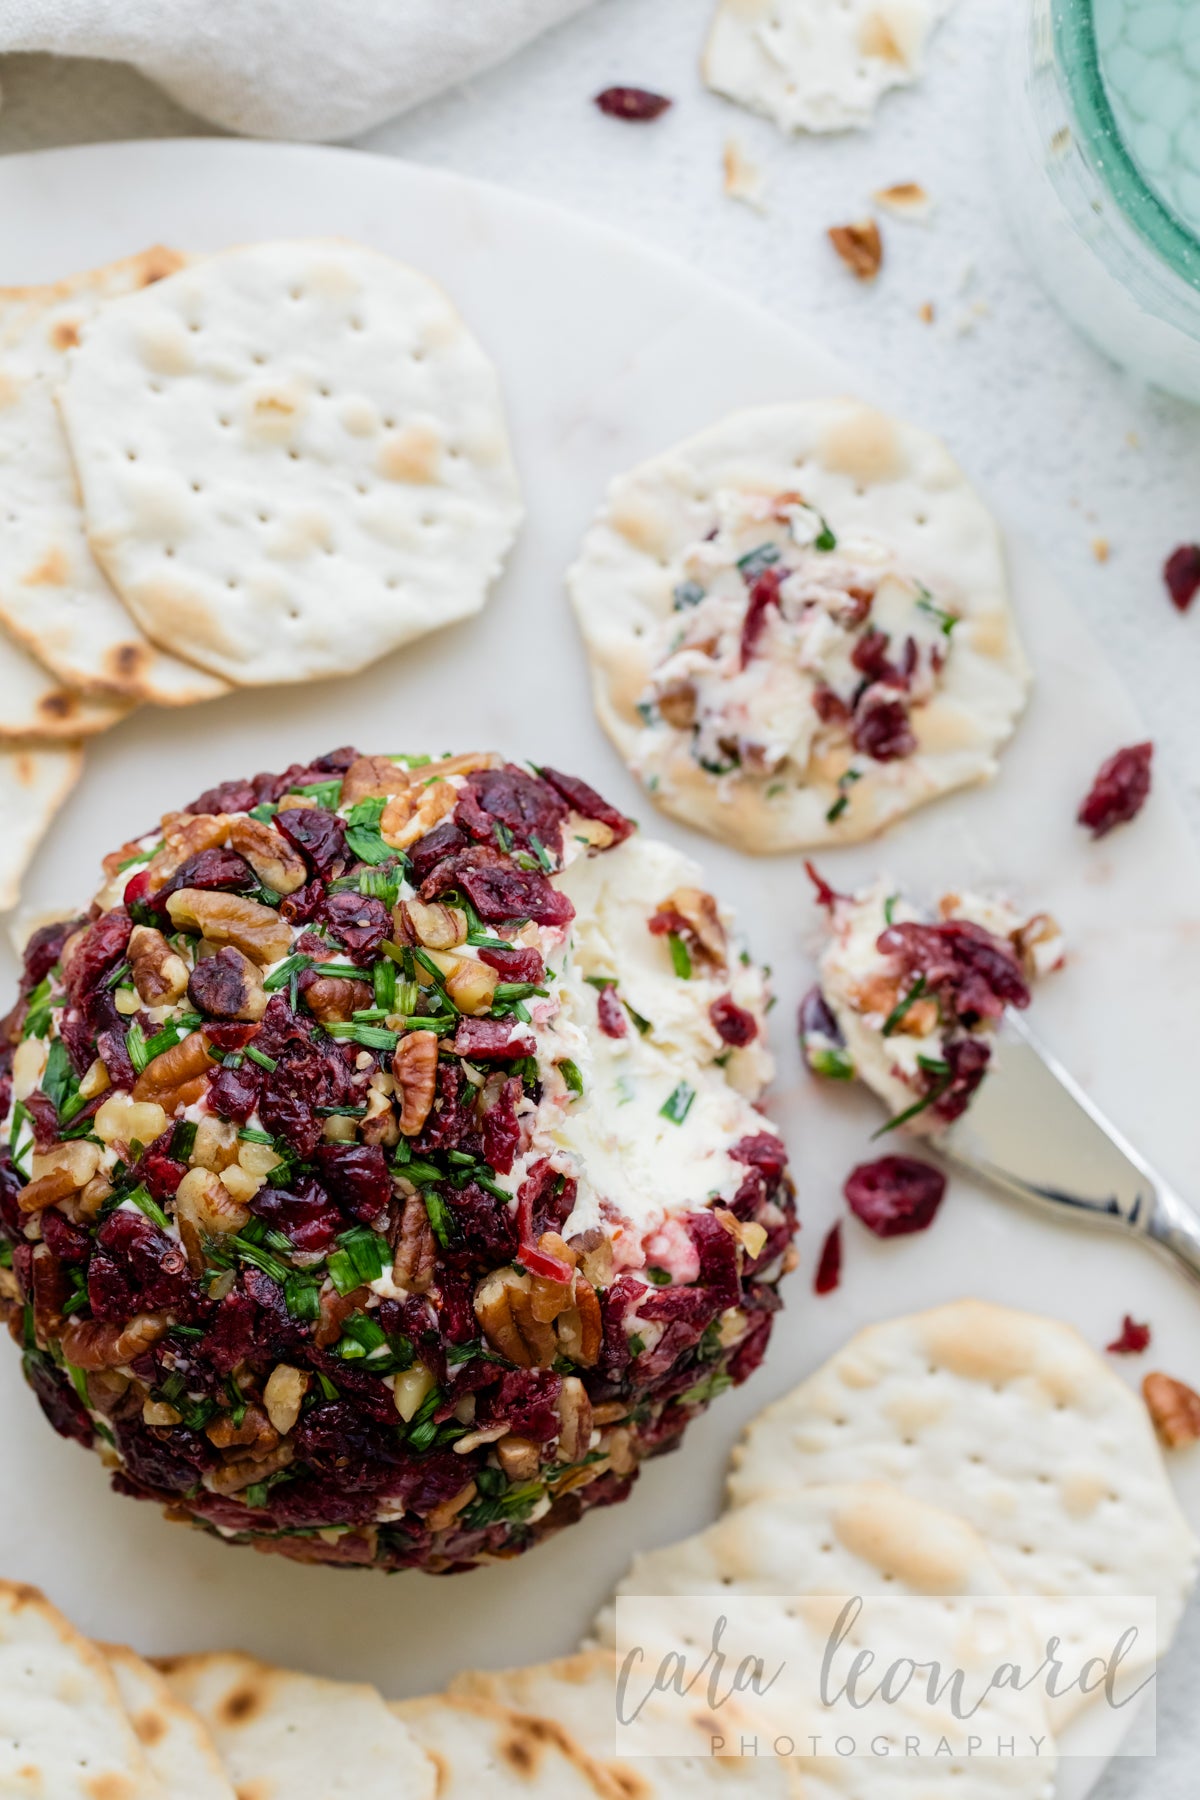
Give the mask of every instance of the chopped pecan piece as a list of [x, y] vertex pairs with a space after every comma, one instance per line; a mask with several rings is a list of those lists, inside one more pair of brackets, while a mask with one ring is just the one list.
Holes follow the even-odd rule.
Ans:
[[661, 936], [673, 934], [683, 938], [693, 958], [712, 970], [724, 970], [727, 964], [727, 941], [716, 900], [711, 894], [693, 887], [681, 887], [671, 893], [648, 922], [651, 933]]
[[288, 955], [292, 940], [291, 930], [286, 921], [272, 908], [232, 893], [194, 888], [180, 888], [168, 897], [166, 904], [173, 923], [179, 928], [199, 931], [210, 942], [219, 946], [231, 944], [263, 967]]
[[598, 1360], [602, 1343], [602, 1315], [597, 1292], [581, 1271], [577, 1271], [574, 1279], [573, 1304], [555, 1323], [560, 1352], [581, 1367], [593, 1367]]
[[101, 1153], [98, 1144], [75, 1140], [54, 1147], [49, 1153], [33, 1156], [32, 1171], [35, 1178], [18, 1193], [17, 1202], [21, 1211], [31, 1213], [39, 1211], [73, 1195], [86, 1186], [96, 1173]]
[[164, 886], [186, 860], [206, 850], [217, 848], [225, 843], [231, 822], [227, 815], [195, 814], [167, 814], [162, 818], [163, 844], [147, 866], [149, 892], [155, 893]]
[[873, 219], [860, 221], [828, 229], [828, 236], [836, 252], [858, 281], [867, 282], [875, 280], [883, 261], [883, 244], [878, 226]]
[[399, 1129], [404, 1136], [416, 1136], [431, 1112], [436, 1090], [438, 1047], [437, 1033], [417, 1030], [402, 1037], [393, 1055], [392, 1070], [401, 1104]]
[[157, 1103], [168, 1116], [199, 1099], [206, 1090], [208, 1073], [213, 1067], [202, 1032], [196, 1031], [150, 1061], [135, 1080], [133, 1091], [134, 1100]]
[[214, 1492], [225, 1495], [232, 1494], [253, 1483], [259, 1483], [290, 1465], [294, 1457], [294, 1449], [290, 1442], [284, 1441], [269, 1454], [259, 1458], [252, 1454], [237, 1459], [209, 1472], [205, 1482]]
[[340, 800], [341, 807], [347, 808], [365, 799], [374, 798], [388, 798], [404, 792], [413, 782], [414, 776], [409, 770], [384, 755], [360, 756], [347, 770], [343, 778]]
[[63, 1328], [62, 1339], [63, 1354], [68, 1362], [87, 1371], [115, 1369], [129, 1364], [167, 1332], [169, 1317], [162, 1313], [145, 1313], [134, 1316], [125, 1326], [94, 1320], [69, 1319]]
[[355, 1011], [368, 1009], [373, 1003], [372, 989], [364, 982], [353, 979], [334, 976], [318, 976], [301, 991], [306, 1008], [322, 1023], [350, 1020]]
[[307, 867], [302, 857], [270, 824], [248, 817], [234, 818], [229, 831], [230, 846], [245, 858], [264, 886], [282, 895], [294, 892], [307, 881]]
[[437, 1247], [425, 1204], [419, 1193], [413, 1193], [406, 1198], [401, 1219], [399, 1241], [396, 1248], [393, 1269], [393, 1282], [411, 1293], [425, 1293], [431, 1285], [437, 1261]]
[[220, 1413], [205, 1426], [205, 1435], [216, 1448], [223, 1450], [252, 1446], [257, 1454], [266, 1455], [276, 1448], [279, 1441], [279, 1434], [272, 1425], [263, 1409], [255, 1404], [246, 1406], [240, 1422], [235, 1424], [231, 1413]]
[[471, 1480], [452, 1497], [434, 1506], [425, 1516], [425, 1524], [431, 1532], [438, 1532], [449, 1528], [457, 1517], [475, 1497], [477, 1490], [475, 1481]]
[[511, 1482], [524, 1482], [532, 1479], [537, 1475], [540, 1465], [540, 1453], [538, 1444], [530, 1439], [509, 1433], [496, 1444], [496, 1455], [502, 1470]]
[[153, 1100], [136, 1100], [127, 1092], [118, 1089], [107, 1098], [94, 1115], [92, 1126], [95, 1133], [106, 1145], [131, 1143], [135, 1139], [144, 1144], [153, 1143], [167, 1127], [167, 1114], [162, 1105]]
[[326, 1348], [341, 1338], [343, 1321], [357, 1310], [365, 1308], [371, 1291], [364, 1286], [356, 1289], [344, 1296], [331, 1288], [322, 1289], [319, 1302], [319, 1315], [314, 1334], [314, 1341], [318, 1348]]
[[426, 948], [445, 951], [453, 949], [465, 941], [468, 930], [466, 914], [460, 909], [437, 902], [427, 903], [413, 899], [399, 902], [393, 912], [393, 926], [397, 943], [408, 945], [420, 945]]
[[134, 985], [143, 1004], [150, 1006], [173, 1003], [179, 999], [187, 989], [189, 974], [188, 965], [172, 948], [161, 932], [152, 927], [139, 925], [134, 928], [129, 941], [128, 953]]
[[532, 1278], [511, 1268], [495, 1270], [481, 1282], [474, 1296], [474, 1312], [491, 1346], [519, 1367], [551, 1367], [558, 1353], [553, 1327], [535, 1320], [532, 1308]]
[[561, 1463], [577, 1463], [588, 1451], [593, 1424], [591, 1405], [582, 1381], [578, 1377], [568, 1376], [563, 1381], [558, 1404], [561, 1426], [558, 1443], [557, 1460]]
[[1142, 1385], [1143, 1396], [1160, 1439], [1169, 1448], [1177, 1448], [1200, 1439], [1200, 1395], [1187, 1385], [1161, 1372], [1153, 1372], [1146, 1376]]
[[225, 1183], [209, 1168], [198, 1166], [188, 1169], [175, 1194], [174, 1208], [182, 1243], [193, 1273], [201, 1274], [205, 1267], [202, 1236], [217, 1236], [239, 1232], [250, 1220], [249, 1210], [233, 1197]]

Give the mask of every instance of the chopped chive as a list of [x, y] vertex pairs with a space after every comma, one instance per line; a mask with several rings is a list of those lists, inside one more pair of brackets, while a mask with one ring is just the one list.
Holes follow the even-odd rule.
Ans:
[[164, 1211], [153, 1198], [144, 1185], [139, 1183], [134, 1189], [123, 1196], [164, 1231], [169, 1230], [169, 1221]]
[[661, 1116], [678, 1125], [684, 1122], [695, 1099], [695, 1090], [687, 1082], [680, 1082], [659, 1110]]
[[495, 839], [500, 850], [506, 854], [511, 853], [513, 846], [513, 838], [510, 830], [502, 821], [496, 820], [493, 828]]
[[885, 899], [883, 911], [885, 922], [889, 927], [894, 923], [894, 909], [899, 898], [898, 894], [893, 893]]
[[838, 540], [824, 515], [818, 512], [818, 517], [821, 523], [821, 529], [813, 540], [814, 548], [823, 552], [829, 552], [836, 549]]
[[276, 802], [261, 802], [249, 811], [248, 817], [261, 822], [269, 822], [279, 809]]
[[388, 1050], [394, 1050], [399, 1042], [399, 1035], [396, 1031], [378, 1025], [351, 1020], [329, 1022], [325, 1028], [328, 1035], [337, 1039], [356, 1042], [368, 1048]]
[[692, 959], [687, 943], [679, 934], [672, 932], [667, 935], [672, 963], [676, 976], [681, 979], [690, 979], [693, 971]]
[[810, 1068], [819, 1076], [827, 1079], [846, 1080], [853, 1079], [856, 1071], [852, 1058], [845, 1049], [838, 1047], [832, 1047], [813, 1050], [807, 1053], [806, 1059]]
[[918, 597], [915, 604], [917, 609], [938, 620], [942, 634], [949, 638], [958, 622], [958, 618], [937, 605], [928, 589], [922, 583], [917, 583]]
[[287, 956], [263, 982], [263, 986], [266, 991], [276, 991], [287, 986], [293, 975], [310, 966], [312, 959], [307, 955], [297, 953]]
[[950, 1084], [949, 1079], [944, 1079], [920, 1100], [899, 1114], [891, 1118], [872, 1135], [872, 1140], [887, 1134], [905, 1124], [939, 1100]]
[[238, 1136], [240, 1140], [271, 1146], [274, 1146], [274, 1139], [271, 1133], [253, 1127], [243, 1127], [239, 1129]]
[[320, 1315], [319, 1285], [316, 1280], [304, 1274], [293, 1273], [288, 1275], [284, 1284], [285, 1304], [290, 1317], [302, 1322], [314, 1322]]
[[332, 1380], [323, 1371], [317, 1371], [317, 1377], [324, 1399], [329, 1400], [338, 1398], [340, 1391]]
[[126, 1047], [136, 1073], [142, 1073], [150, 1059], [146, 1041], [141, 1027], [135, 1019], [129, 1026], [126, 1036]]
[[556, 1064], [569, 1091], [576, 1096], [581, 1096], [585, 1090], [582, 1075], [574, 1061], [570, 1059], [563, 1059]]
[[290, 791], [316, 800], [318, 805], [329, 810], [336, 809], [342, 786], [341, 776], [310, 784]]
[[647, 1268], [645, 1272], [649, 1281], [654, 1285], [660, 1287], [670, 1285], [672, 1279], [670, 1273], [660, 1267], [651, 1266]]
[[319, 976], [346, 979], [368, 979], [369, 971], [351, 962], [329, 962], [312, 964], [313, 973]]
[[175, 1160], [186, 1164], [190, 1159], [194, 1146], [197, 1130], [197, 1122], [180, 1119], [176, 1122], [173, 1129], [170, 1150], [171, 1157]]
[[542, 868], [545, 873], [553, 873], [554, 865], [550, 857], [536, 833], [530, 833], [529, 843]]
[[893, 1008], [882, 1028], [882, 1036], [889, 1037], [895, 1032], [901, 1022], [918, 998], [926, 991], [926, 979], [924, 975], [918, 975], [909, 991]]
[[949, 1075], [951, 1071], [951, 1065], [943, 1059], [918, 1055], [917, 1060], [918, 1066], [927, 1072], [939, 1076]]
[[247, 1241], [244, 1235], [230, 1239], [231, 1252], [240, 1260], [248, 1262], [282, 1286], [286, 1285], [291, 1269], [268, 1252], [256, 1245]]
[[394, 1008], [396, 1001], [397, 980], [396, 965], [386, 958], [375, 963], [373, 971], [373, 986], [375, 1003], [385, 1014]]
[[680, 610], [697, 605], [705, 599], [705, 589], [697, 582], [689, 580], [677, 584], [673, 590], [674, 610]]
[[245, 1047], [245, 1054], [249, 1059], [268, 1072], [274, 1072], [278, 1066], [277, 1060], [250, 1044]]
[[444, 1248], [452, 1243], [456, 1235], [453, 1214], [444, 1199], [433, 1188], [425, 1188], [422, 1195], [430, 1225], [439, 1244]]
[[845, 813], [849, 805], [849, 796], [843, 792], [835, 800], [826, 812], [825, 817], [827, 823], [834, 823]]
[[105, 990], [110, 990], [124, 983], [131, 972], [131, 966], [127, 960], [122, 960], [105, 979], [102, 985]]
[[736, 565], [747, 583], [752, 583], [761, 573], [780, 560], [780, 550], [775, 544], [768, 542], [756, 547], [738, 559]]

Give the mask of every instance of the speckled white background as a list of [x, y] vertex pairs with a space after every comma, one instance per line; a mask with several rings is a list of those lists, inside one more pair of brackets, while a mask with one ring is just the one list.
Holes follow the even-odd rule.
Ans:
[[[1139, 703], [1160, 750], [1159, 773], [1172, 781], [1200, 835], [1200, 608], [1182, 620], [1167, 603], [1158, 571], [1176, 542], [1200, 538], [1200, 414], [1180, 402], [1141, 391], [1070, 333], [1017, 255], [1003, 223], [991, 153], [995, 67], [1004, 18], [1018, 0], [964, 0], [938, 38], [923, 86], [888, 97], [871, 134], [784, 142], [769, 125], [719, 102], [701, 87], [696, 66], [710, 0], [599, 0], [593, 10], [551, 34], [506, 67], [366, 137], [363, 146], [499, 181], [590, 214], [653, 241], [822, 337], [907, 413], [940, 431], [984, 486], [1024, 527], [1080, 604]], [[0, 60], [0, 153], [102, 139], [192, 134], [204, 129], [128, 69], [33, 56]], [[1098, 1793], [1106, 1800], [1191, 1800], [1200, 1726], [1193, 1692], [1200, 1667], [1200, 1619], [1196, 1609], [1161, 1686], [1158, 1760], [1116, 1763]], [[875, 286], [860, 289], [838, 265], [823, 236], [827, 225], [862, 216], [876, 186], [919, 179], [938, 202], [932, 223], [922, 228], [883, 217], [887, 263]], [[613, 81], [656, 87], [677, 101], [669, 115], [649, 128], [607, 121], [588, 105], [589, 95]], [[763, 218], [721, 196], [721, 146], [731, 133], [766, 173], [768, 212]], [[0, 236], [0, 282], [21, 281], [24, 272], [8, 266]], [[1101, 566], [1092, 553], [1094, 539], [1107, 538], [1111, 557]], [[924, 301], [936, 307], [932, 327], [918, 317]]]

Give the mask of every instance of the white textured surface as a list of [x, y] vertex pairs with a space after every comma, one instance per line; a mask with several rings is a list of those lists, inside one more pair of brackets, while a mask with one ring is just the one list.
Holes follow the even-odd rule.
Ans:
[[[1088, 616], [1145, 713], [1194, 826], [1200, 831], [1200, 767], [1195, 696], [1200, 688], [1200, 613], [1181, 621], [1163, 596], [1157, 568], [1177, 540], [1200, 537], [1200, 418], [1184, 404], [1140, 394], [1070, 334], [1020, 262], [1002, 225], [983, 127], [990, 111], [995, 51], [1003, 16], [1017, 0], [964, 0], [939, 36], [924, 85], [884, 101], [873, 133], [851, 139], [781, 141], [774, 129], [705, 94], [696, 71], [709, 0], [609, 0], [535, 45], [508, 67], [371, 135], [371, 147], [498, 180], [577, 208], [660, 244], [812, 331], [871, 375], [879, 396], [943, 433], [993, 498], [1024, 525]], [[1, 66], [0, 150], [95, 139], [194, 132], [196, 123], [123, 69], [14, 57]], [[1200, 1738], [1193, 1693], [1200, 1662], [1200, 1617], [1195, 1608], [1161, 1686], [1158, 1761], [1116, 1763], [1097, 1793], [1104, 1800], [1184, 1800], [1193, 1793]], [[889, 262], [874, 289], [857, 289], [830, 253], [823, 228], [863, 213], [873, 188], [903, 179], [922, 179], [939, 204], [928, 229], [882, 218]], [[614, 80], [658, 86], [676, 97], [676, 108], [654, 127], [624, 126], [595, 115], [588, 96]], [[720, 148], [731, 132], [768, 172], [769, 215], [763, 220], [720, 196]], [[64, 1445], [54, 1467], [80, 1484], [91, 1508], [105, 1508], [102, 1479]], [[204, 1557], [205, 1577], [230, 1594], [248, 1572], [232, 1555], [221, 1565]], [[564, 1579], [590, 1551], [562, 1540], [544, 1553]], [[696, 1453], [671, 1473], [674, 1480], [712, 1481]], [[647, 1525], [646, 1507], [630, 1505], [620, 1527], [632, 1536]], [[953, 324], [979, 301], [989, 310], [961, 337]], [[1097, 534], [1110, 538], [1112, 559], [1099, 568], [1089, 546]], [[922, 325], [916, 308], [928, 298], [938, 305], [939, 323]], [[797, 1287], [791, 1306], [799, 1351], [804, 1296]], [[777, 1392], [788, 1379], [783, 1361], [764, 1384]], [[735, 1425], [729, 1409], [712, 1430], [723, 1441]], [[1130, 1267], [1128, 1304], [1137, 1305], [1140, 1270]], [[829, 1189], [841, 1173], [834, 1160], [818, 1172]], [[407, 1613], [398, 1585], [393, 1591], [398, 1621]], [[0, 279], [16, 278], [0, 248]], [[120, 1563], [136, 1586], [138, 1563]], [[767, 1398], [756, 1383], [747, 1406]]]

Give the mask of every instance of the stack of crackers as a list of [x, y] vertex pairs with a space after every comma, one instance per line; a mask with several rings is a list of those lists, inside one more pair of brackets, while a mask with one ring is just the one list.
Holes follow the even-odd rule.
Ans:
[[[90, 1645], [33, 1590], [0, 1585], [0, 1792], [44, 1793], [56, 1800], [242, 1799], [505, 1800], [509, 1796], [619, 1800], [889, 1800], [946, 1790], [960, 1800], [1050, 1800], [1056, 1785], [1056, 1743], [1092, 1701], [1076, 1687], [1056, 1698], [1037, 1683], [992, 1691], [969, 1725], [981, 1743], [1016, 1742], [1017, 1753], [905, 1757], [898, 1748], [920, 1715], [900, 1704], [875, 1717], [872, 1735], [896, 1738], [896, 1756], [805, 1754], [803, 1733], [822, 1721], [784, 1681], [763, 1708], [737, 1696], [714, 1713], [703, 1678], [669, 1723], [671, 1755], [619, 1754], [615, 1679], [626, 1648], [615, 1602], [657, 1596], [640, 1640], [644, 1666], [699, 1666], [691, 1598], [714, 1595], [731, 1627], [723, 1647], [730, 1669], [742, 1653], [803, 1668], [824, 1651], [838, 1597], [883, 1595], [927, 1602], [924, 1647], [974, 1681], [1008, 1664], [1036, 1669], [1045, 1640], [1068, 1615], [1067, 1672], [1110, 1653], [1128, 1595], [1157, 1603], [1157, 1643], [1133, 1647], [1123, 1672], [1138, 1685], [1170, 1642], [1195, 1577], [1198, 1546], [1176, 1503], [1144, 1405], [1074, 1331], [1058, 1322], [970, 1300], [867, 1328], [810, 1378], [754, 1419], [734, 1454], [728, 1510], [708, 1531], [636, 1558], [581, 1652], [540, 1666], [459, 1673], [444, 1694], [386, 1703], [373, 1688], [275, 1670], [237, 1652], [181, 1657], [150, 1666], [131, 1652]], [[737, 1754], [746, 1731], [769, 1744], [790, 1733], [798, 1754]], [[754, 1602], [752, 1633], [740, 1636], [738, 1602]], [[906, 1639], [886, 1637], [873, 1645], [903, 1658]], [[989, 1634], [980, 1632], [971, 1606], [989, 1608]]]
[[144, 703], [173, 707], [214, 700], [234, 688], [351, 673], [423, 633], [478, 612], [516, 532], [522, 511], [496, 372], [447, 299], [424, 275], [347, 241], [273, 242], [194, 259], [161, 247], [50, 285], [0, 290], [0, 786], [0, 909], [13, 905], [27, 860], [79, 773], [82, 743]]

